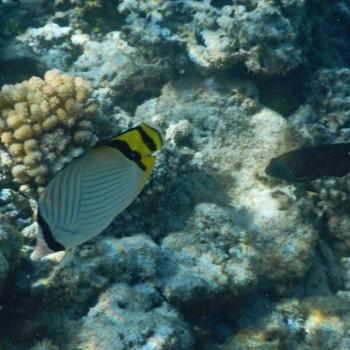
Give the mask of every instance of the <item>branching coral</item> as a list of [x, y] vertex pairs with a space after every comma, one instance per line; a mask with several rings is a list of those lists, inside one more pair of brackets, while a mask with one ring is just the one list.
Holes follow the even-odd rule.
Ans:
[[22, 184], [44, 185], [49, 178], [75, 156], [79, 155], [84, 149], [92, 145], [95, 140], [93, 119], [96, 107], [88, 101], [92, 91], [89, 82], [79, 77], [71, 77], [56, 70], [47, 71], [43, 80], [37, 77], [33, 77], [27, 81], [13, 85], [3, 85], [0, 94], [0, 142], [14, 159], [11, 169], [14, 179]]

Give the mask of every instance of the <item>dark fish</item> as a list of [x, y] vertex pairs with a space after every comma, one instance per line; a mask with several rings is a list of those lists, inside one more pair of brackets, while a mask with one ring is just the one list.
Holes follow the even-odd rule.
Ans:
[[333, 176], [340, 177], [344, 176], [350, 172], [350, 143], [340, 143], [338, 144], [327, 144], [311, 147], [300, 148], [283, 154], [275, 158], [272, 158], [265, 171], [267, 175], [280, 179], [290, 181], [306, 181], [315, 180], [327, 176]]

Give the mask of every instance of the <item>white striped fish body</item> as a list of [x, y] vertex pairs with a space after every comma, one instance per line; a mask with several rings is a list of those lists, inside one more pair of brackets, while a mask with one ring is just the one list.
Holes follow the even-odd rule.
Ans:
[[[78, 245], [88, 240], [102, 232], [120, 212], [121, 212], [132, 202], [142, 189], [151, 172], [142, 170], [135, 162], [125, 157], [118, 149], [107, 146], [101, 146], [92, 149], [83, 156], [73, 161], [51, 181], [39, 201], [39, 210], [43, 218], [49, 225], [53, 238], [67, 249]], [[148, 160], [153, 164], [153, 156], [148, 156]]]

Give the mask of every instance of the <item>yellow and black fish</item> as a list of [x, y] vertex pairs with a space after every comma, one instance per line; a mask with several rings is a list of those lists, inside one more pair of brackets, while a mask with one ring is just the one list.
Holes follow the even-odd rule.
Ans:
[[293, 150], [271, 159], [271, 160], [265, 171], [267, 175], [284, 180], [295, 182], [315, 180], [327, 176], [331, 176], [340, 177], [344, 176], [350, 172], [350, 143], [341, 143], [337, 144], [327, 144], [311, 147], [306, 147]]
[[50, 182], [40, 197], [38, 203], [38, 216], [39, 232], [35, 249], [31, 255], [32, 260], [36, 260], [50, 253], [67, 249], [74, 247], [88, 240], [102, 232], [118, 214], [122, 212], [136, 197], [140, 192], [149, 178], [155, 161], [153, 153], [161, 148], [163, 141], [161, 134], [157, 129], [145, 123], [138, 126], [98, 144], [83, 155], [73, 161], [59, 172]]

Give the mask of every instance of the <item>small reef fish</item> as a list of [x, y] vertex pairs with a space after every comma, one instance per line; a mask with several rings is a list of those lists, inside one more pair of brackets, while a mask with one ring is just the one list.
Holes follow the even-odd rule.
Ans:
[[344, 176], [350, 172], [350, 143], [341, 143], [337, 144], [327, 144], [311, 147], [306, 147], [293, 150], [271, 159], [271, 160], [264, 172], [268, 175], [283, 180], [297, 182], [315, 180], [325, 176], [331, 176], [340, 177]]
[[142, 123], [138, 126], [115, 136], [96, 145], [80, 157], [72, 161], [53, 178], [40, 196], [38, 202], [38, 235], [36, 245], [31, 255], [31, 260], [37, 260], [51, 253], [68, 249], [85, 242], [102, 232], [118, 214], [128, 207], [140, 192], [149, 178], [155, 161], [153, 153], [159, 150], [163, 144], [163, 139], [160, 131], [146, 123]]

